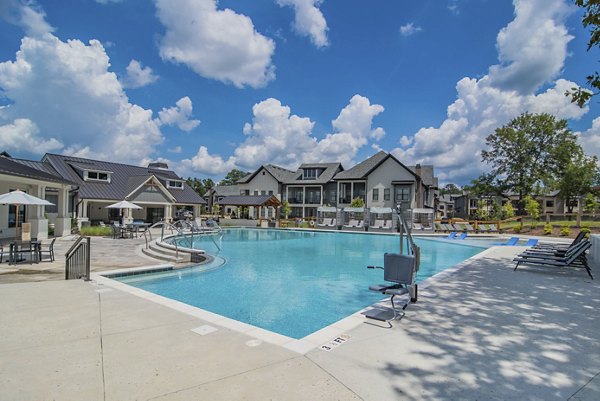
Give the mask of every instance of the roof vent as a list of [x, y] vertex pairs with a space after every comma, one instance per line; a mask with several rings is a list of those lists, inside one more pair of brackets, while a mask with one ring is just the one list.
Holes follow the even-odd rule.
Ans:
[[168, 170], [168, 166], [167, 163], [161, 162], [153, 162], [148, 164], [148, 168], [151, 169], [157, 169]]

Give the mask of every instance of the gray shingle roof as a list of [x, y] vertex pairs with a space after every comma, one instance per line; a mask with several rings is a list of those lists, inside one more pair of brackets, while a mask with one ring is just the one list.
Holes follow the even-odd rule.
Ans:
[[[325, 184], [331, 181], [338, 171], [343, 169], [340, 163], [309, 163], [307, 164], [302, 164], [297, 171], [288, 177], [288, 179], [283, 183], [288, 184], [300, 184], [304, 185], [313, 184]], [[312, 180], [302, 180], [303, 170], [307, 168], [321, 168], [325, 169], [316, 179]]]
[[266, 164], [258, 168], [252, 173], [247, 175], [238, 181], [238, 183], [246, 183], [252, 180], [258, 173], [263, 168], [269, 172], [276, 180], [282, 183], [290, 179], [295, 173], [295, 172], [286, 169], [282, 167], [270, 164]]
[[[80, 158], [55, 154], [45, 154], [43, 161], [51, 164], [58, 174], [66, 179], [75, 183], [79, 186], [78, 193], [79, 198], [84, 199], [123, 200], [133, 190], [136, 183], [140, 185], [153, 175], [165, 185], [167, 179], [171, 179], [185, 181], [175, 173], [169, 170], [156, 169], [111, 162]], [[176, 199], [175, 203], [194, 204], [205, 204], [205, 200], [190, 187], [184, 184], [183, 189], [166, 188], [168, 192]], [[110, 183], [84, 181], [76, 171], [74, 165], [88, 169], [112, 172]]]
[[46, 167], [43, 163], [19, 159], [15, 159], [4, 157], [0, 157], [0, 173], [21, 177], [34, 179], [44, 181], [54, 182], [62, 184], [74, 184], [69, 180], [64, 179], [48, 165]]
[[336, 180], [343, 180], [364, 179], [374, 170], [386, 160], [391, 158], [414, 175], [414, 172], [402, 163], [392, 155], [384, 151], [379, 151], [379, 152], [360, 163], [347, 170], [338, 173], [333, 179]]

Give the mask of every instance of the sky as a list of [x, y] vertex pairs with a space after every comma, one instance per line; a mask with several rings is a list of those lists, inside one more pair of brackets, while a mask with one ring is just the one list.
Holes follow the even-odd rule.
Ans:
[[381, 150], [390, 152], [406, 165], [433, 164], [441, 183], [466, 184], [490, 168], [480, 161], [486, 137], [523, 112], [549, 113], [567, 121], [587, 154], [600, 156], [600, 103], [595, 97], [584, 109], [572, 104], [564, 92], [585, 82], [585, 77], [598, 69], [598, 48], [587, 51], [588, 32], [581, 25], [582, 11], [570, 0], [342, 0], [78, 0], [68, 1], [0, 0], [0, 148], [15, 157], [39, 160], [47, 152], [140, 165], [161, 160], [184, 177], [220, 179], [234, 167], [248, 172], [269, 163], [294, 170], [303, 162], [341, 162], [346, 169]]

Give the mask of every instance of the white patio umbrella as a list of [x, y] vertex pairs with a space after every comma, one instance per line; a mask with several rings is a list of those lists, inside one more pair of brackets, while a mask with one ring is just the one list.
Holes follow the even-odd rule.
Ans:
[[12, 204], [16, 206], [15, 239], [18, 239], [19, 210], [20, 205], [54, 205], [54, 204], [46, 200], [35, 197], [17, 189], [17, 190], [4, 194], [0, 195], [0, 204]]
[[126, 200], [125, 200], [118, 202], [105, 207], [107, 208], [116, 209], [141, 209], [143, 208], [133, 203]]

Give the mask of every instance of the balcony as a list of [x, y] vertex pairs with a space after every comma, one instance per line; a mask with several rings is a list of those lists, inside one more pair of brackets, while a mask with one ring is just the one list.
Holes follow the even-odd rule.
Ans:
[[287, 200], [289, 204], [303, 204], [303, 196], [299, 196], [293, 197], [295, 196], [289, 196]]

